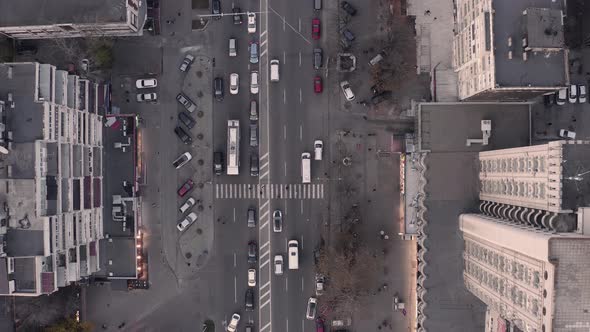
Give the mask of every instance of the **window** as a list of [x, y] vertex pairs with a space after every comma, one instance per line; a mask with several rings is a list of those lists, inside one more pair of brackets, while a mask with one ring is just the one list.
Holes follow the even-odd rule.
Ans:
[[70, 25], [58, 25], [58, 27], [65, 31], [75, 31], [74, 27], [73, 27]]
[[132, 13], [131, 12], [130, 17], [131, 25], [136, 28], [138, 27], [138, 16], [136, 14]]

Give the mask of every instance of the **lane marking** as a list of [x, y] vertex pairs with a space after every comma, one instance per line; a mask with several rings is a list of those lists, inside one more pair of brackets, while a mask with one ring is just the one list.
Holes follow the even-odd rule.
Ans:
[[269, 281], [264, 284], [260, 286], [259, 291], [261, 291], [270, 285], [270, 281]]
[[283, 101], [285, 105], [286, 103], [286, 91], [284, 88], [283, 93]]
[[286, 21], [284, 16], [283, 19], [283, 31], [286, 31]]
[[261, 326], [260, 332], [264, 331], [265, 330], [269, 327], [271, 326], [271, 322], [268, 323], [262, 327]]
[[266, 159], [267, 157], [268, 159], [269, 153], [268, 152], [264, 154], [259, 158], [262, 160]]
[[263, 163], [261, 167], [260, 168], [261, 171], [263, 169], [266, 168], [269, 164], [268, 160], [267, 162]]
[[[309, 40], [298, 31], [290, 24], [286, 22], [285, 18], [277, 12], [271, 7], [270, 6], [267, 8], [279, 17], [283, 19], [284, 24], [288, 25], [290, 29], [291, 29], [296, 33], [307, 43], [311, 45], [312, 44], [310, 40]], [[268, 14], [266, 17], [268, 18]]]
[[236, 208], [233, 208], [233, 221], [235, 224], [236, 220]]
[[260, 178], [264, 178], [264, 177], [268, 176], [269, 172], [268, 169], [267, 171], [263, 173], [260, 177]]
[[304, 211], [302, 210], [304, 210], [303, 207], [303, 200], [300, 201], [301, 205], [301, 213], [302, 215]]
[[268, 255], [270, 255], [270, 251], [265, 251], [265, 254], [264, 252], [261, 256], [260, 254], [260, 259], [261, 259], [267, 256]]
[[303, 136], [302, 131], [303, 133], [302, 126], [301, 124], [300, 127], [300, 139], [302, 142]]
[[267, 49], [265, 49], [265, 50], [261, 52], [260, 57], [261, 58], [267, 53]]
[[261, 251], [263, 249], [270, 244], [270, 241], [266, 241], [268, 242], [265, 242], [265, 244], [263, 244], [260, 248]]
[[260, 38], [262, 38], [266, 36], [267, 32], [266, 28], [260, 35]]
[[[269, 304], [271, 300], [269, 298], [268, 300], [264, 302], [261, 306], [262, 307], [264, 307]], [[267, 324], [270, 325], [270, 324], [271, 323]]]
[[236, 254], [234, 251], [233, 255], [234, 261], [234, 269], [237, 265], [237, 261]]
[[260, 217], [260, 219], [265, 219], [265, 218], [269, 213], [268, 209], [267, 211], [266, 209], [265, 211]]
[[288, 293], [288, 278], [285, 278], [285, 289]]
[[286, 52], [283, 52], [283, 64], [286, 64]]
[[285, 162], [284, 165], [284, 175], [287, 176], [287, 162]]
[[269, 201], [268, 200], [260, 206], [259, 210], [263, 210], [264, 209], [269, 205]]
[[301, 243], [300, 241], [301, 245], [301, 251], [303, 251], [303, 246], [304, 248], [303, 243], [303, 234], [301, 237]]
[[283, 129], [285, 130], [283, 130], [284, 134], [283, 137], [284, 135], [284, 139], [286, 142], [287, 136], [287, 128], [285, 124]]
[[299, 52], [299, 67], [303, 66], [302, 65], [302, 55], [300, 50]]
[[260, 225], [260, 228], [264, 228], [268, 225], [269, 221], [266, 221]]
[[270, 260], [265, 260], [264, 263], [263, 262], [260, 266], [260, 269], [269, 264], [270, 262]]
[[304, 279], [302, 276], [301, 281], [301, 289], [303, 293], [304, 290]]
[[237, 303], [237, 279], [235, 275], [234, 278], [234, 302]]
[[267, 296], [271, 293], [270, 290], [267, 290], [265, 293], [260, 296], [260, 300], [261, 300]]
[[302, 102], [302, 90], [300, 87], [299, 92], [299, 101], [301, 105]]
[[298, 31], [301, 32], [301, 18], [299, 18], [298, 21]]

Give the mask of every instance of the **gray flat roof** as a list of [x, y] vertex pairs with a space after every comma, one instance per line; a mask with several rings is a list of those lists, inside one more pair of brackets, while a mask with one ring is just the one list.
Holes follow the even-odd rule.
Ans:
[[40, 25], [79, 23], [97, 23], [126, 21], [126, 0], [21, 0], [16, 1], [8, 0], [0, 0], [0, 26], [4, 27], [15, 26]]
[[[496, 84], [500, 87], [520, 87], [524, 86], [541, 87], [565, 86], [566, 82], [566, 61], [564, 51], [554, 52], [528, 52], [528, 59], [524, 62], [522, 54], [522, 41], [527, 25], [522, 13], [529, 8], [549, 8], [559, 10], [563, 10], [561, 1], [554, 2], [550, 0], [537, 0], [533, 1], [523, 0], [508, 1], [502, 0], [497, 0], [492, 3], [494, 11], [493, 18], [493, 43], [495, 58]], [[537, 37], [544, 32], [545, 27], [539, 23], [537, 27], [541, 30], [536, 34], [529, 34], [537, 44], [543, 42]], [[508, 37], [512, 37], [513, 59], [508, 59]], [[529, 28], [533, 27], [532, 23]]]
[[41, 230], [13, 229], [9, 229], [7, 232], [7, 244], [6, 249], [8, 256], [12, 257], [27, 256], [44, 256], [44, 232]]
[[590, 195], [586, 195], [590, 186], [590, 177], [586, 173], [590, 168], [590, 145], [586, 144], [565, 144], [563, 151], [563, 158], [565, 161], [562, 165], [563, 174], [562, 177], [562, 205], [564, 209], [577, 210], [578, 207], [590, 206]]

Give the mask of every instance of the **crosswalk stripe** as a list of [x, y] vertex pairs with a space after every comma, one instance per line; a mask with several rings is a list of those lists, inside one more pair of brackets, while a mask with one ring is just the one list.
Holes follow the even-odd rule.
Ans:
[[268, 184], [264, 185], [254, 184], [215, 184], [215, 198], [220, 199], [324, 199], [324, 184]]

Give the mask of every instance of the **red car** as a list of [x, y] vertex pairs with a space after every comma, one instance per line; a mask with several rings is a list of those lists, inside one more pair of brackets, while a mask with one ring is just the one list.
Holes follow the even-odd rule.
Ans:
[[318, 18], [314, 18], [312, 21], [312, 39], [316, 40], [320, 39], [320, 35], [321, 27], [320, 21]]
[[314, 92], [317, 93], [322, 93], [323, 89], [322, 78], [319, 76], [315, 76], [313, 81], [314, 83]]
[[180, 197], [183, 197], [192, 190], [194, 186], [194, 182], [190, 179], [188, 179], [178, 190], [177, 192]]
[[324, 332], [324, 322], [322, 318], [318, 317], [316, 320], [316, 332]]

